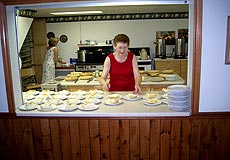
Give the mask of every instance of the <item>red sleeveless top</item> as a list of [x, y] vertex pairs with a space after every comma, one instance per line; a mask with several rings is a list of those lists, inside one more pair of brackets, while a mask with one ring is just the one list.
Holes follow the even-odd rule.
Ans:
[[113, 54], [114, 53], [109, 54], [108, 56], [110, 59], [110, 72], [109, 70], [110, 78], [110, 87], [109, 91], [134, 91], [135, 89], [135, 81], [133, 71], [132, 62], [134, 54], [130, 52], [128, 52], [128, 56], [126, 60], [125, 61], [121, 63], [116, 60]]

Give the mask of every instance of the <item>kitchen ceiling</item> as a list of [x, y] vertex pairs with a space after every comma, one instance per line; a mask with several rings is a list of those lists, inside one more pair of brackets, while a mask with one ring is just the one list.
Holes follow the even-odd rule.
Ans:
[[81, 7], [55, 8], [34, 8], [33, 10], [37, 11], [36, 17], [54, 17], [56, 16], [49, 13], [56, 12], [63, 12], [90, 11], [94, 10], [92, 11], [98, 10], [103, 11], [103, 14], [119, 14], [138, 13], [153, 13], [172, 12], [188, 12], [189, 10], [188, 4], [173, 4], [169, 5], [137, 5], [113, 6], [99, 6]]

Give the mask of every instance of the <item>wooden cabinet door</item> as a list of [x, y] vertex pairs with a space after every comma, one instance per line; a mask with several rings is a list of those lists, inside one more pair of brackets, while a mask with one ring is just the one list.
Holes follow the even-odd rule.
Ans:
[[33, 55], [33, 61], [35, 69], [37, 81], [39, 83], [41, 83], [42, 77], [42, 65], [45, 57], [47, 44], [46, 29], [46, 20], [44, 19], [34, 19], [34, 20], [31, 27], [32, 32], [32, 36], [34, 44]]
[[188, 63], [187, 65], [188, 61], [186, 60], [181, 60], [181, 75], [180, 75], [185, 81], [186, 84], [187, 80], [187, 70], [188, 66], [187, 68]]
[[179, 61], [171, 60], [166, 60], [162, 61], [155, 61], [155, 66], [156, 70], [173, 70], [179, 75], [181, 74], [180, 65], [180, 61], [178, 60]]

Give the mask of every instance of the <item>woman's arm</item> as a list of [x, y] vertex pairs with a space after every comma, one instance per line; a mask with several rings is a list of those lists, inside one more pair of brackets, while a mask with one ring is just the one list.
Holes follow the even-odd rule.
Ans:
[[108, 91], [110, 87], [110, 84], [106, 81], [108, 73], [109, 73], [110, 69], [110, 61], [109, 57], [106, 57], [104, 64], [103, 72], [102, 73], [101, 77], [98, 78], [98, 80], [103, 87], [104, 90]]
[[142, 78], [139, 72], [137, 60], [134, 54], [132, 62], [133, 70], [134, 77], [135, 81], [135, 89], [134, 93], [135, 93], [139, 94], [141, 91], [140, 85], [141, 85]]
[[53, 50], [54, 54], [54, 60], [56, 64], [58, 62], [64, 64], [66, 63], [62, 61], [61, 60], [58, 55], [58, 48], [56, 46]]

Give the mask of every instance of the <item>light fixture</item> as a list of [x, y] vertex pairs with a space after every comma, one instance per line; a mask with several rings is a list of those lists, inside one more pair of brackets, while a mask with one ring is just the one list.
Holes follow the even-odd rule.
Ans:
[[104, 12], [100, 11], [80, 11], [76, 12], [57, 12], [51, 13], [49, 14], [58, 15], [75, 15], [90, 14], [101, 14]]

